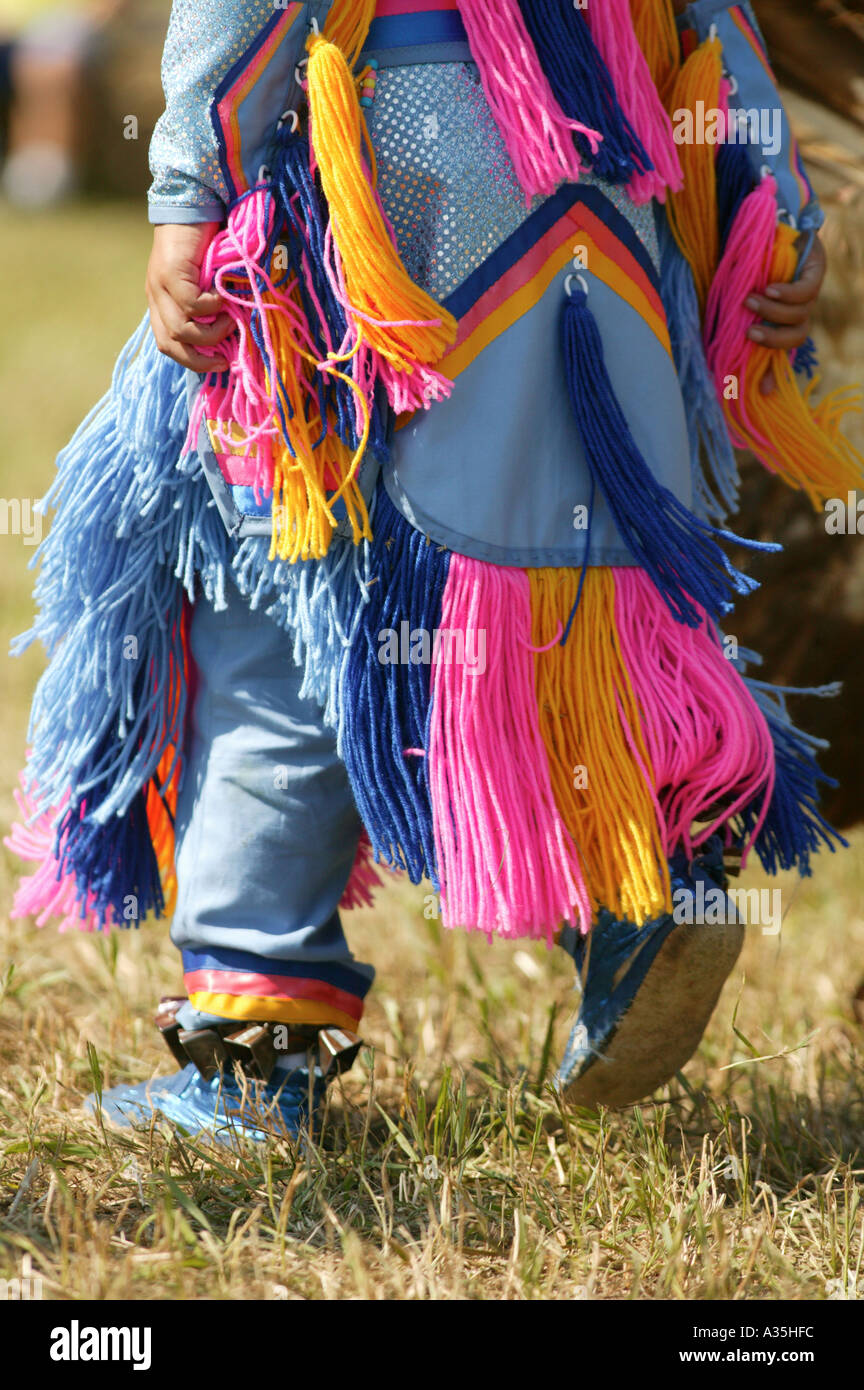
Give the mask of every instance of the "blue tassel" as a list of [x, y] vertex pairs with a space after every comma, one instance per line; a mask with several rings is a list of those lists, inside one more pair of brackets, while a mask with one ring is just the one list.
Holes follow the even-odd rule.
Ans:
[[[787, 709], [786, 698], [790, 695], [836, 696], [840, 687], [836, 685], [810, 689], [787, 689], [745, 677], [747, 686], [763, 713], [770, 728], [775, 750], [776, 783], [766, 819], [753, 845], [766, 872], [773, 874], [796, 867], [802, 876], [811, 876], [810, 857], [826, 846], [834, 853], [836, 847], [848, 847], [848, 843], [819, 812], [820, 786], [833, 787], [837, 783], [820, 770], [815, 754], [828, 746], [826, 742], [795, 728]], [[756, 824], [760, 806], [756, 804], [744, 810], [740, 818], [743, 836], [749, 836]]]
[[562, 314], [562, 344], [571, 401], [589, 466], [628, 549], [651, 578], [676, 620], [696, 628], [703, 621], [697, 603], [714, 618], [732, 608], [731, 594], [746, 594], [759, 587], [756, 581], [735, 569], [716, 541], [722, 539], [756, 550], [776, 551], [781, 547], [742, 539], [715, 528], [693, 515], [671, 492], [656, 481], [640, 453], [614, 392], [606, 369], [600, 335], [583, 290], [576, 287], [565, 302]]
[[584, 15], [574, 10], [572, 0], [520, 0], [521, 11], [541, 64], [558, 104], [567, 116], [602, 134], [603, 142], [594, 157], [584, 136], [576, 135], [576, 144], [582, 157], [592, 162], [593, 174], [614, 184], [628, 183], [633, 174], [653, 170], [653, 163], [619, 104], [609, 70], [595, 44]]
[[157, 859], [151, 842], [144, 794], [138, 792], [123, 816], [105, 825], [81, 814], [81, 808], [66, 811], [58, 826], [58, 872], [71, 872], [75, 877], [77, 898], [84, 918], [86, 905], [95, 913], [103, 927], [108, 923], [123, 927], [138, 926], [149, 913], [161, 918], [165, 905]]
[[745, 198], [753, 191], [755, 180], [747, 145], [739, 143], [723, 143], [717, 147], [715, 164], [719, 237], [722, 255], [739, 209]]
[[691, 475], [694, 499], [693, 510], [702, 520], [723, 524], [738, 508], [739, 472], [713, 379], [708, 369], [702, 342], [698, 301], [691, 269], [671, 233], [665, 214], [657, 218], [661, 253], [661, 276], [660, 293], [667, 319], [673, 353], [684, 402], [691, 456]]
[[819, 369], [818, 350], [812, 337], [808, 337], [804, 344], [795, 351], [794, 358], [794, 372], [804, 375], [808, 380], [812, 380], [814, 376]]
[[427, 749], [430, 711], [431, 665], [381, 662], [381, 633], [388, 629], [399, 635], [403, 621], [409, 632], [420, 629], [430, 636], [439, 625], [450, 554], [431, 543], [399, 514], [380, 485], [376, 506], [375, 537], [370, 549], [371, 580], [342, 673], [339, 751], [345, 762], [359, 812], [369, 832], [377, 860], [405, 869], [415, 884], [425, 876], [436, 882], [434, 839], [426, 757], [405, 751]]

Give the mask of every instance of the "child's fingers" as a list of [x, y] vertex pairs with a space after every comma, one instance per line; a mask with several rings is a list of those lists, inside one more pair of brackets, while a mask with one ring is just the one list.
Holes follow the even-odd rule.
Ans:
[[167, 297], [186, 319], [212, 318], [224, 310], [225, 302], [219, 294], [212, 291], [200, 291], [198, 284], [184, 273], [174, 273], [155, 278], [155, 294]]
[[746, 307], [760, 318], [767, 320], [770, 324], [784, 325], [788, 326], [802, 324], [809, 316], [809, 306], [805, 304], [788, 304], [770, 299], [762, 295], [752, 294], [745, 301]]
[[203, 318], [217, 315], [223, 310], [225, 301], [217, 292], [207, 291], [198, 294], [192, 303], [184, 306], [191, 318]]
[[752, 341], [771, 348], [777, 348], [789, 351], [804, 344], [809, 336], [809, 318], [799, 325], [786, 327], [775, 327], [765, 324], [755, 324], [748, 331], [748, 336]]
[[174, 332], [177, 339], [187, 344], [199, 346], [215, 346], [226, 338], [234, 326], [234, 322], [228, 313], [223, 313], [212, 323], [205, 324], [187, 320]]
[[827, 271], [827, 258], [821, 242], [816, 237], [809, 256], [796, 280], [788, 283], [771, 284], [765, 289], [767, 298], [789, 305], [810, 305], [819, 295]]
[[185, 367], [200, 373], [227, 371], [228, 364], [223, 356], [208, 356], [178, 338], [165, 323], [157, 305], [151, 305], [150, 314], [155, 341], [160, 351], [165, 355]]
[[164, 288], [159, 288], [155, 295], [156, 308], [167, 331], [173, 339], [198, 346], [213, 346], [225, 338], [233, 326], [233, 321], [227, 313], [220, 314], [213, 323], [199, 323], [192, 320], [184, 308], [178, 304], [172, 294]]

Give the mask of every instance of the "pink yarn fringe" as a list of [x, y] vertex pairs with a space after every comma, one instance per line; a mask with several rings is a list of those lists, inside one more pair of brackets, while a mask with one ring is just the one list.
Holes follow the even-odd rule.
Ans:
[[349, 880], [339, 904], [340, 909], [349, 910], [372, 905], [375, 893], [383, 884], [373, 859], [371, 843], [365, 830], [361, 835]]
[[[756, 346], [746, 335], [758, 316], [745, 306], [745, 299], [754, 292], [762, 293], [770, 278], [777, 220], [777, 184], [773, 176], [767, 173], [757, 187], [743, 201], [732, 226], [725, 250], [710, 290], [706, 307], [704, 336], [707, 360], [720, 400], [728, 377], [737, 377], [739, 389], [736, 411], [766, 451], [759, 458], [770, 469], [772, 446], [749, 419], [743, 388], [749, 360]], [[732, 443], [744, 448], [746, 442], [735, 429], [734, 421], [729, 420]]]
[[762, 810], [750, 841], [760, 832], [773, 791], [775, 776], [774, 748], [768, 724], [732, 662], [725, 657], [718, 635], [706, 618], [697, 630], [677, 624], [642, 569], [616, 569], [615, 617], [622, 653], [642, 715], [643, 730], [654, 777], [667, 855], [680, 843], [693, 854], [692, 825], [721, 800], [727, 803], [711, 825], [700, 833], [700, 842], [726, 824], [743, 806], [763, 796]]
[[[203, 419], [214, 420], [216, 441], [226, 453], [238, 447], [230, 428], [233, 423], [242, 434], [242, 455], [255, 463], [254, 484], [257, 500], [272, 493], [274, 471], [273, 442], [279, 434], [273, 418], [277, 400], [271, 328], [271, 316], [282, 313], [291, 320], [295, 336], [308, 347], [311, 340], [301, 315], [283, 294], [278, 305], [264, 305], [260, 286], [261, 280], [271, 292], [274, 285], [263, 263], [274, 218], [274, 201], [264, 188], [256, 188], [230, 210], [226, 225], [210, 242], [201, 269], [200, 286], [217, 291], [225, 301], [224, 308], [234, 322], [235, 330], [214, 349], [203, 349], [204, 355], [225, 357], [229, 368], [228, 375], [207, 375], [192, 407], [185, 449], [195, 448]], [[241, 273], [253, 291], [254, 303], [231, 292], [225, 279]], [[251, 335], [252, 309], [257, 307], [264, 344], [263, 357]]]
[[516, 0], [457, 0], [473, 56], [478, 63], [482, 84], [497, 126], [510, 155], [521, 186], [529, 203], [534, 196], [551, 194], [563, 182], [578, 182], [582, 165], [572, 136], [577, 132], [587, 139], [594, 154], [603, 136], [563, 114], [544, 73]]
[[619, 102], [654, 165], [653, 170], [634, 174], [628, 185], [628, 191], [636, 204], [643, 204], [655, 198], [664, 203], [668, 190], [677, 191], [683, 186], [683, 175], [673, 133], [672, 123], [659, 97], [646, 60], [636, 38], [629, 0], [593, 0], [584, 11], [595, 43], [609, 70]]
[[[302, 381], [306, 370], [300, 349], [316, 357], [317, 349], [302, 310], [289, 297], [295, 281], [281, 282], [277, 301], [264, 303], [263, 292], [275, 292], [265, 259], [275, 214], [274, 199], [265, 186], [258, 186], [231, 208], [226, 224], [209, 245], [201, 268], [200, 285], [219, 293], [236, 329], [215, 348], [202, 350], [205, 355], [225, 357], [229, 373], [207, 375], [193, 406], [184, 450], [195, 448], [203, 419], [213, 420], [217, 447], [227, 454], [238, 448], [249, 463], [257, 500], [272, 494], [274, 472], [274, 443], [280, 437], [276, 362], [271, 327], [277, 315], [286, 319], [295, 348], [292, 361], [281, 363], [282, 373], [291, 372]], [[320, 373], [351, 370], [358, 389], [355, 418], [356, 436], [361, 437], [365, 417], [361, 397], [370, 411], [377, 383], [382, 383], [395, 412], [425, 409], [451, 392], [453, 384], [437, 370], [418, 362], [400, 371], [365, 343], [353, 357], [353, 369], [343, 360], [316, 362]], [[305, 276], [306, 290], [318, 309], [318, 323], [331, 358], [342, 359], [355, 348], [363, 322], [374, 322], [350, 304], [336, 244], [328, 227], [326, 242], [325, 270], [350, 324], [344, 342], [333, 342], [322, 308], [316, 301], [311, 276]], [[252, 290], [252, 300], [231, 291], [229, 280], [240, 275]], [[251, 334], [252, 314], [257, 311], [263, 347], [259, 347]], [[375, 320], [383, 327], [405, 326]], [[240, 440], [232, 436], [232, 425], [240, 432]]]
[[455, 554], [451, 558], [442, 606], [441, 628], [470, 634], [486, 633], [486, 664], [484, 672], [461, 663], [434, 662], [428, 763], [444, 923], [504, 936], [541, 938], [551, 943], [560, 924], [566, 920], [590, 930], [591, 909], [576, 849], [555, 804], [537, 712], [531, 637], [530, 586], [522, 570], [486, 564]]
[[[435, 401], [449, 397], [453, 388], [453, 382], [433, 367], [416, 361], [408, 373], [398, 370], [367, 343], [364, 337], [355, 359], [358, 364], [356, 379], [361, 384], [368, 403], [372, 403], [376, 381], [383, 383], [392, 409], [398, 413], [429, 408]], [[363, 323], [372, 323], [382, 327], [411, 326], [435, 326], [440, 320], [390, 322], [376, 319], [353, 308], [349, 298], [344, 273], [330, 225], [325, 233], [325, 267], [335, 295], [355, 328], [354, 342]], [[395, 243], [391, 225], [378, 198], [379, 209]]]
[[58, 876], [59, 864], [54, 855], [55, 828], [58, 817], [63, 808], [46, 810], [30, 823], [33, 812], [33, 800], [21, 775], [20, 788], [13, 793], [22, 820], [13, 824], [4, 844], [15, 855], [26, 862], [37, 862], [39, 866], [32, 875], [22, 877], [16, 891], [10, 916], [14, 918], [34, 917], [38, 927], [44, 926], [50, 918], [60, 918], [59, 930], [63, 932], [76, 929], [89, 932], [100, 931], [98, 918], [93, 908], [94, 895], [90, 893], [82, 908], [77, 898], [75, 876], [69, 872]]

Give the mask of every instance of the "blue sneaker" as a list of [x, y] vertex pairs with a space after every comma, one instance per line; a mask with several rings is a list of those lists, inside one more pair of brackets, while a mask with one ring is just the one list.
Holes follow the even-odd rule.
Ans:
[[221, 1142], [229, 1143], [238, 1137], [261, 1142], [274, 1137], [295, 1139], [313, 1116], [324, 1095], [327, 1083], [319, 1068], [298, 1067], [290, 1071], [277, 1069], [267, 1083], [249, 1078], [229, 1067], [222, 1068], [208, 1081], [191, 1062], [174, 1075], [136, 1084], [121, 1084], [101, 1093], [101, 1099], [93, 1092], [84, 1101], [86, 1109], [121, 1127], [149, 1125], [155, 1113], [192, 1135], [208, 1132]]
[[[744, 942], [744, 928], [727, 898], [723, 924], [676, 923], [670, 913], [640, 927], [601, 911], [590, 935], [585, 939], [566, 927], [560, 942], [574, 960], [582, 982], [582, 1000], [555, 1083], [568, 1102], [585, 1108], [626, 1106], [646, 1097], [673, 1077], [694, 1054]], [[682, 855], [670, 860], [672, 888], [695, 892], [701, 879], [706, 892], [726, 889], [722, 849], [716, 837], [690, 866]]]

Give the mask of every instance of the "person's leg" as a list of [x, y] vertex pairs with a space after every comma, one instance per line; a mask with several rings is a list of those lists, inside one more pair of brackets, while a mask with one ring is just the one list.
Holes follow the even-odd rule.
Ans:
[[[358, 1044], [354, 1036], [375, 971], [351, 957], [337, 911], [354, 863], [361, 827], [345, 770], [316, 702], [300, 698], [301, 671], [293, 663], [290, 640], [272, 621], [234, 597], [221, 613], [201, 601], [195, 606], [190, 627], [193, 697], [183, 782], [176, 814], [177, 905], [170, 936], [182, 952], [188, 1002], [164, 1007], [160, 1024], [182, 1070], [153, 1083], [114, 1087], [97, 1102], [111, 1119], [126, 1124], [147, 1118], [155, 1110], [189, 1129], [209, 1129], [220, 1135], [238, 1127], [248, 1136], [296, 1131], [325, 1081], [315, 1063], [316, 1030], [327, 1029], [328, 1057], [348, 1061]], [[253, 1055], [254, 1096], [232, 1064], [253, 1037], [262, 1050]]]
[[76, 190], [86, 92], [86, 65], [96, 32], [94, 21], [87, 13], [70, 13], [58, 8], [34, 20], [18, 37], [9, 56], [10, 107], [8, 123], [8, 140], [0, 185], [5, 196], [15, 204], [28, 207], [46, 207], [60, 201]]
[[222, 613], [200, 602], [193, 611], [190, 645], [197, 676], [186, 770], [177, 810], [176, 845], [178, 900], [170, 938], [181, 949], [190, 1004], [179, 1018], [184, 1027], [196, 1026], [202, 1015], [355, 1029], [375, 971], [352, 959], [339, 921], [338, 906], [351, 872], [362, 829], [344, 767], [336, 753], [334, 733], [324, 727], [319, 706], [298, 696], [302, 673], [292, 660], [290, 639], [263, 613], [253, 612], [236, 595]]

